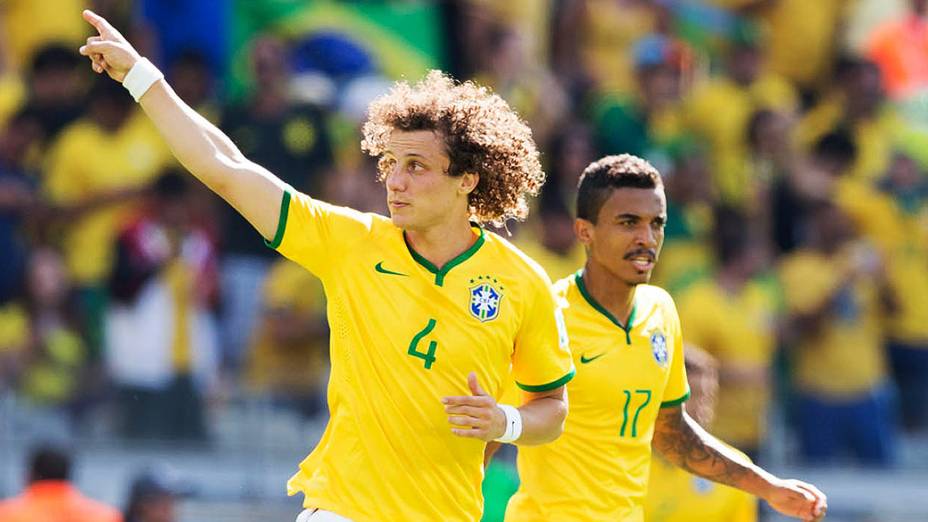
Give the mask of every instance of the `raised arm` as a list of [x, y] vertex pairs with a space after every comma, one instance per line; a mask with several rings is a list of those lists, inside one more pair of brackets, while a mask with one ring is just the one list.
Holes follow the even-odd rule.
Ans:
[[[235, 208], [267, 239], [273, 238], [277, 229], [282, 198], [285, 184], [265, 169], [245, 158], [229, 138], [180, 99], [166, 81], [162, 79], [155, 82], [139, 100], [141, 106], [182, 165], [201, 181]], [[98, 31], [98, 35], [87, 39], [87, 44], [80, 48], [80, 54], [90, 57], [94, 71], [99, 74], [105, 72], [114, 80], [123, 82], [129, 72], [142, 58], [129, 42], [104, 19], [91, 11], [85, 10], [82, 17]]]
[[735, 487], [765, 500], [780, 513], [806, 520], [818, 520], [824, 516], [827, 505], [825, 495], [812, 485], [793, 479], [780, 479], [742, 457], [698, 425], [681, 406], [661, 409], [657, 419], [651, 447], [660, 453], [669, 461], [689, 472], [713, 481]]

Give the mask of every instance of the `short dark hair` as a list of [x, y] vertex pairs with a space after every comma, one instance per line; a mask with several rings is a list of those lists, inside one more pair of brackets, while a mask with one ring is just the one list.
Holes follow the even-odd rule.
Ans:
[[577, 204], [577, 217], [595, 223], [599, 212], [604, 203], [609, 197], [614, 189], [625, 188], [632, 188], [651, 189], [663, 187], [663, 182], [657, 169], [644, 159], [630, 154], [621, 154], [604, 157], [590, 164], [583, 172], [578, 183]]
[[77, 67], [81, 64], [81, 57], [72, 46], [55, 42], [57, 43], [51, 43], [40, 48], [33, 54], [29, 69], [31, 74], [34, 75], [56, 69], [73, 69]]
[[188, 194], [190, 187], [188, 179], [188, 175], [177, 169], [172, 168], [164, 171], [154, 182], [152, 186], [152, 191], [156, 197], [163, 199], [173, 199], [182, 197]]
[[857, 158], [858, 150], [857, 146], [851, 134], [847, 129], [841, 128], [824, 135], [813, 146], [812, 151], [813, 155], [833, 162], [845, 169], [851, 166]]
[[62, 449], [58, 447], [50, 445], [42, 445], [33, 450], [30, 462], [30, 472], [29, 481], [34, 482], [48, 480], [55, 480], [64, 481], [70, 479], [71, 465], [71, 460], [69, 455]]
[[713, 236], [717, 259], [717, 263], [724, 266], [735, 260], [744, 253], [751, 239], [750, 228], [748, 224], [748, 217], [742, 209], [726, 205], [720, 205], [714, 209], [715, 232]]

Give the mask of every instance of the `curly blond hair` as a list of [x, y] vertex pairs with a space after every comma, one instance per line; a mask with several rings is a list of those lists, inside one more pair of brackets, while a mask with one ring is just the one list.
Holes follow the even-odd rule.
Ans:
[[[368, 120], [363, 127], [362, 149], [374, 157], [384, 153], [392, 131], [434, 130], [443, 137], [450, 162], [447, 174], [454, 177], [475, 172], [479, 177], [478, 185], [469, 195], [469, 205], [472, 218], [478, 222], [501, 226], [509, 219], [524, 219], [528, 213], [527, 196], [537, 195], [546, 178], [529, 128], [501, 97], [470, 81], [461, 83], [434, 69], [423, 80], [413, 85], [399, 81], [389, 92], [370, 103]], [[385, 174], [382, 168], [378, 178], [383, 181]]]

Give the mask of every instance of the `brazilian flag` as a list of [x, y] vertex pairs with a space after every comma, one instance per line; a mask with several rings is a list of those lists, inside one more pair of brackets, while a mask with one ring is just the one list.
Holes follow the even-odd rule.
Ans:
[[251, 40], [262, 34], [271, 33], [297, 45], [316, 35], [324, 35], [340, 41], [346, 41], [362, 51], [363, 55], [370, 60], [372, 69], [392, 79], [405, 78], [413, 80], [423, 76], [428, 69], [441, 67], [443, 53], [440, 15], [432, 2], [424, 1], [391, 2], [382, 0], [235, 0], [232, 34], [232, 58], [228, 88], [231, 99], [241, 98], [250, 86], [249, 53]]

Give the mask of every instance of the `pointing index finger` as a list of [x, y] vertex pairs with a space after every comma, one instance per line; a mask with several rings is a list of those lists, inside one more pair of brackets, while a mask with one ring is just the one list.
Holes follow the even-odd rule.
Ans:
[[107, 37], [111, 37], [118, 33], [106, 20], [89, 9], [85, 9], [82, 13], [83, 18], [95, 28], [101, 36]]

